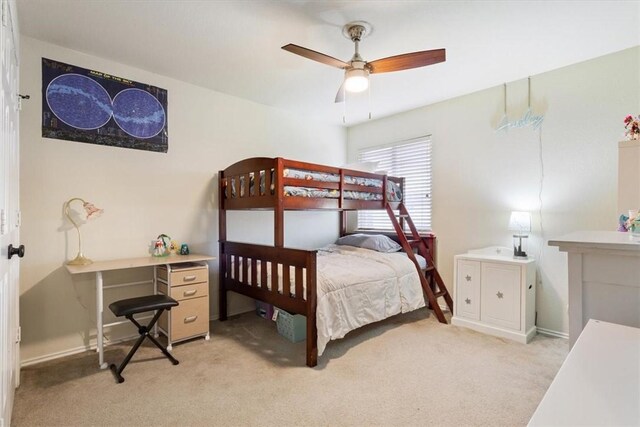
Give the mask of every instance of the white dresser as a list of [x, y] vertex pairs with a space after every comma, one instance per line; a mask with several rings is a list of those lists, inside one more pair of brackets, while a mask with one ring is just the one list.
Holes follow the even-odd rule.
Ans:
[[560, 251], [568, 253], [569, 338], [571, 347], [575, 343], [583, 328], [590, 319], [594, 319], [639, 328], [640, 324], [640, 240], [627, 233], [612, 231], [577, 231], [549, 241], [549, 246], [558, 246]]
[[536, 295], [535, 276], [535, 261], [531, 259], [513, 259], [512, 249], [504, 247], [489, 247], [454, 256], [454, 313], [451, 324], [467, 327], [485, 333], [526, 343], [536, 334], [535, 317], [535, 301]]

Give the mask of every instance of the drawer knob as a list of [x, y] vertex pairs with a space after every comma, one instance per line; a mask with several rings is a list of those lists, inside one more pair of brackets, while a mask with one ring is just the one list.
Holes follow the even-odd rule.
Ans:
[[183, 296], [192, 296], [196, 294], [197, 293], [197, 289], [193, 289], [193, 290], [184, 291], [183, 294]]
[[466, 298], [465, 301], [466, 304], [471, 304], [471, 300], [468, 298]]
[[466, 275], [465, 279], [467, 280], [465, 281], [471, 281], [471, 277], [470, 275]]
[[184, 318], [184, 323], [191, 323], [195, 321], [198, 317], [196, 314], [195, 316], [191, 316]]
[[191, 275], [189, 276], [185, 276], [183, 277], [183, 281], [192, 281], [196, 279], [196, 275]]
[[498, 291], [496, 294], [496, 295], [498, 298], [499, 299], [503, 299], [503, 295], [504, 296], [502, 292]]

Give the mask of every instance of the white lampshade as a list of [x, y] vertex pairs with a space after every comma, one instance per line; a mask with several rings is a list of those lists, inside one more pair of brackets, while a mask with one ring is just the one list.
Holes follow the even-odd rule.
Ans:
[[345, 72], [345, 90], [351, 92], [361, 92], [367, 89], [369, 84], [368, 76], [369, 72], [365, 69], [351, 69]]
[[509, 224], [509, 230], [521, 232], [531, 232], [531, 215], [529, 212], [525, 212], [513, 211], [511, 214]]

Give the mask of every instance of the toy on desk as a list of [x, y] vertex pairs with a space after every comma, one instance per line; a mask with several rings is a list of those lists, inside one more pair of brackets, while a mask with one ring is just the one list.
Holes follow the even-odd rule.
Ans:
[[158, 257], [166, 256], [170, 255], [171, 242], [171, 238], [164, 234], [160, 234], [155, 241], [152, 241], [151, 250], [152, 255]]
[[182, 244], [180, 248], [180, 255], [189, 255], [189, 248], [187, 244]]
[[619, 225], [617, 231], [622, 232], [626, 232], [628, 231], [627, 224], [629, 217], [623, 214], [621, 214], [619, 218]]

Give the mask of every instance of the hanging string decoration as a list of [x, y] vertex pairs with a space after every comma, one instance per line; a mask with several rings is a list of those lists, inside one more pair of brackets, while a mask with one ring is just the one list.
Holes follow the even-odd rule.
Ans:
[[513, 121], [509, 121], [507, 113], [507, 86], [505, 82], [504, 87], [504, 116], [497, 128], [496, 131], [506, 131], [511, 128], [523, 128], [531, 126], [535, 131], [541, 126], [544, 119], [544, 115], [536, 115], [532, 112], [531, 105], [531, 79], [529, 76], [528, 81], [528, 109], [521, 118]]

